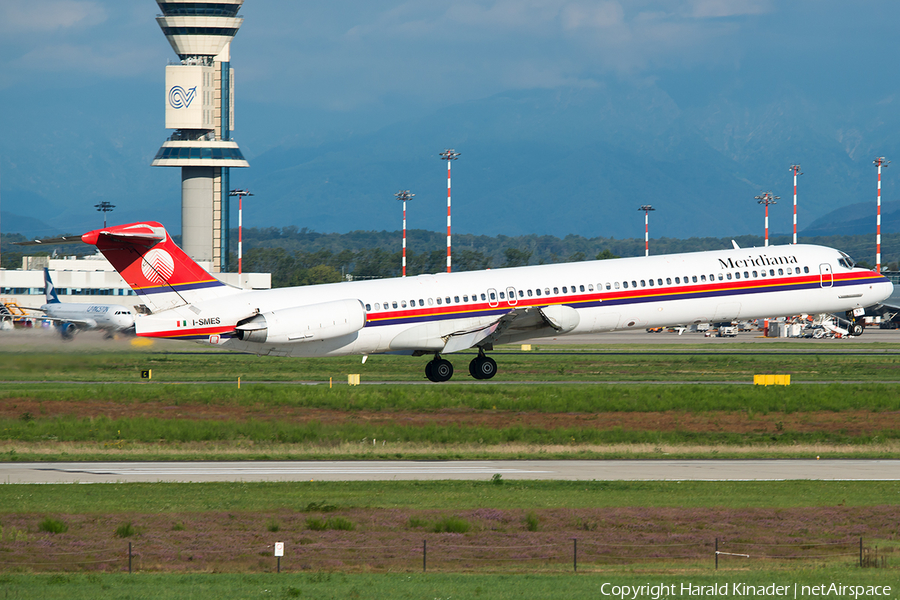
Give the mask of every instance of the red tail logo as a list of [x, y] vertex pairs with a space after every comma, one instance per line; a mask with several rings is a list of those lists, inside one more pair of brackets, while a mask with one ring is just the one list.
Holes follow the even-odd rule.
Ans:
[[146, 222], [111, 227], [86, 233], [81, 238], [86, 243], [96, 245], [133, 289], [141, 294], [153, 294], [174, 291], [179, 292], [214, 287], [223, 285], [189, 257], [173, 242], [164, 227], [159, 222]]

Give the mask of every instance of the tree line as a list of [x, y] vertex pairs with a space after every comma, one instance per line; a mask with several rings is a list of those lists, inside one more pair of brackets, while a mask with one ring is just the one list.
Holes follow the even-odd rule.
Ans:
[[[290, 226], [282, 228], [243, 228], [243, 269], [248, 272], [271, 272], [273, 287], [337, 282], [349, 278], [387, 278], [401, 275], [401, 233], [396, 231], [356, 231], [344, 234], [316, 232], [308, 229]], [[610, 237], [587, 238], [570, 234], [562, 238], [547, 235], [487, 236], [456, 233], [453, 237], [452, 265], [455, 272], [497, 268], [644, 255], [644, 240], [639, 238], [618, 239]], [[410, 230], [407, 236], [407, 275], [443, 272], [446, 268], [446, 236], [441, 232]], [[743, 248], [761, 249], [764, 243], [763, 237], [746, 235], [732, 238], [657, 238], [650, 241], [651, 255], [732, 248], [732, 239]], [[3, 268], [14, 269], [21, 268], [23, 254], [58, 255], [92, 254], [95, 250], [90, 246], [70, 245], [55, 247], [20, 247], [11, 244], [27, 239], [19, 234], [3, 234], [0, 238]], [[865, 266], [874, 267], [875, 250], [874, 235], [803, 237], [800, 242], [830, 246], [845, 251]], [[897, 270], [897, 262], [900, 257], [900, 234], [884, 234], [882, 243], [883, 261], [891, 270]], [[231, 239], [231, 264], [236, 271], [237, 231], [233, 229]], [[790, 236], [771, 236], [770, 244], [785, 244], [791, 242]], [[177, 244], [181, 236], [173, 236]]]

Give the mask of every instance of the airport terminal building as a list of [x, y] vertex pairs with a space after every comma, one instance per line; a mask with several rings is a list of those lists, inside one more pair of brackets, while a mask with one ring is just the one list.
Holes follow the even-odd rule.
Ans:
[[[23, 256], [22, 269], [12, 270], [6, 269], [0, 270], [0, 303], [14, 303], [23, 307], [39, 307], [45, 303], [44, 267], [48, 269], [61, 302], [94, 303], [113, 303], [128, 306], [142, 306], [141, 300], [100, 252], [94, 255], [84, 256], [51, 257], [43, 256]], [[224, 283], [245, 289], [271, 289], [271, 273], [212, 273], [215, 277]], [[211, 265], [198, 263], [208, 271]]]

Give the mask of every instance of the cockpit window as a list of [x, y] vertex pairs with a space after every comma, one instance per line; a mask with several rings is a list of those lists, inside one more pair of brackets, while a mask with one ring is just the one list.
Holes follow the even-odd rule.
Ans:
[[848, 255], [846, 253], [840, 252], [842, 258], [838, 259], [838, 263], [842, 266], [848, 269], [852, 269], [856, 266], [856, 262]]

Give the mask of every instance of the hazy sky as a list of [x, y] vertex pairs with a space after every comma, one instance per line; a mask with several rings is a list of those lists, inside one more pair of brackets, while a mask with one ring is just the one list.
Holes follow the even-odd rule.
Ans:
[[[758, 96], [774, 85], [794, 84], [805, 91], [841, 98], [890, 94], [896, 89], [898, 4], [833, 1], [701, 0], [688, 1], [458, 0], [446, 2], [247, 0], [240, 11], [245, 20], [233, 44], [233, 65], [237, 72], [238, 129], [242, 102], [273, 108], [255, 124], [281, 134], [285, 119], [296, 122], [296, 110], [330, 111], [362, 126], [373, 126], [408, 114], [508, 90], [567, 85], [591, 86], [610, 74], [661, 81], [677, 91], [680, 103], [737, 87]], [[0, 5], [0, 88], [6, 96], [22, 89], [45, 91], [48, 112], [69, 93], [126, 93], [137, 83], [157, 84], [162, 99], [164, 64], [176, 58], [153, 19], [159, 8], [150, 0], [4, 0]]]
[[[463, 102], [519, 89], [594, 86], [609, 78], [657, 84], [685, 110], [723, 95], [758, 104], [779, 90], [792, 89], [814, 102], [849, 105], [893, 101], [897, 91], [899, 2], [726, 0], [660, 1], [509, 0], [397, 1], [375, 0], [246, 0], [239, 14], [245, 18], [232, 46], [232, 65], [236, 72], [236, 138], [249, 160], [278, 144], [307, 144], [368, 131]], [[119, 143], [141, 145], [141, 164], [146, 165], [168, 133], [164, 128], [164, 66], [177, 58], [154, 20], [159, 8], [153, 0], [0, 0], [0, 126], [20, 133], [26, 127], [47, 138], [62, 162], [90, 139], [90, 134], [66, 135], [66, 120], [126, 124]], [[29, 185], [19, 153], [29, 146], [20, 139], [0, 134], [0, 161], [19, 162], [13, 169], [18, 187]], [[169, 168], [151, 176], [177, 190], [179, 184]], [[44, 197], [52, 192], [45, 173], [32, 174]]]

